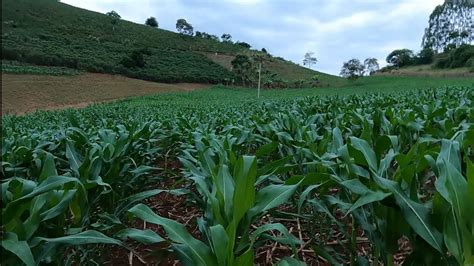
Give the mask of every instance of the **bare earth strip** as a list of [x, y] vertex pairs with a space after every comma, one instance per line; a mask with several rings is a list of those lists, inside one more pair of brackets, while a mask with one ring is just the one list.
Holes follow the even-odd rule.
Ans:
[[111, 101], [128, 97], [135, 96], [148, 95], [165, 92], [185, 92], [210, 86], [205, 84], [192, 84], [186, 83], [172, 84], [158, 83], [129, 78], [113, 75], [88, 73], [76, 76], [60, 76], [30, 75], [2, 74], [2, 114], [21, 114], [38, 110], [45, 110], [60, 109], [72, 107], [77, 108], [85, 107], [92, 103], [98, 103]]

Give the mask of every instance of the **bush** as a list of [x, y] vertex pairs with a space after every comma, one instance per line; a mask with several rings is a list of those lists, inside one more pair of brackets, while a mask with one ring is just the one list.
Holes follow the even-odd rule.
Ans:
[[433, 63], [434, 55], [434, 51], [430, 48], [425, 48], [420, 51], [415, 59], [415, 63], [416, 65], [429, 64]]
[[474, 45], [463, 45], [458, 48], [452, 50], [448, 53], [446, 53], [437, 60], [435, 64], [436, 68], [450, 68], [467, 67], [471, 67], [474, 60]]

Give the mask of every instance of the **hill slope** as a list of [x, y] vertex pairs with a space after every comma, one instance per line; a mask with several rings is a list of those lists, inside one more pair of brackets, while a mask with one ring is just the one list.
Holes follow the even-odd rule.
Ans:
[[[118, 74], [147, 80], [167, 82], [190, 82], [217, 83], [234, 78], [233, 73], [226, 67], [231, 61], [222, 63], [207, 55], [225, 55], [229, 61], [237, 54], [251, 51], [235, 44], [194, 37], [183, 36], [169, 31], [149, 27], [127, 21], [120, 20], [116, 26], [112, 26], [110, 17], [103, 14], [74, 7], [52, 0], [4, 0], [2, 4], [2, 59], [21, 61], [41, 65], [64, 66], [94, 72]], [[268, 57], [268, 70], [275, 72], [288, 81], [308, 78], [319, 73], [322, 84], [328, 85], [339, 80], [339, 78], [306, 69], [281, 59]]]

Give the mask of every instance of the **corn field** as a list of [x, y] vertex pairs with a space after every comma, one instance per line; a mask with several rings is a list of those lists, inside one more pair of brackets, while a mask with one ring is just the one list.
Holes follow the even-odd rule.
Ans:
[[399, 93], [371, 93], [342, 96], [294, 97], [291, 92], [277, 91], [258, 100], [225, 89], [183, 94], [173, 94], [128, 100], [76, 110], [39, 112], [24, 116], [2, 116], [2, 241], [2, 265], [91, 265], [111, 263], [115, 265], [143, 264], [218, 265], [465, 265], [474, 264], [474, 89], [453, 86], [452, 88], [410, 91]]

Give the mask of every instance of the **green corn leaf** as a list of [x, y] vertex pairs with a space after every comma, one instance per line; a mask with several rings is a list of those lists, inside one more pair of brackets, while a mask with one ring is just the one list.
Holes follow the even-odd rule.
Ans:
[[353, 193], [361, 195], [363, 195], [369, 192], [370, 190], [358, 179], [349, 179], [351, 180], [342, 181], [340, 184], [348, 189]]
[[370, 191], [360, 197], [350, 208], [347, 212], [346, 216], [352, 212], [353, 211], [365, 205], [372, 203], [381, 201], [386, 198], [392, 195], [392, 193], [385, 193], [381, 191]]
[[461, 169], [461, 160], [459, 154], [460, 146], [459, 148], [459, 143], [460, 142], [443, 139], [441, 142], [441, 148], [437, 161], [444, 160], [449, 162], [457, 169]]
[[115, 215], [117, 216], [121, 214], [131, 208], [132, 205], [138, 202], [143, 200], [157, 195], [163, 192], [170, 193], [170, 194], [178, 196], [183, 195], [189, 193], [189, 191], [185, 189], [166, 190], [158, 189], [152, 189], [154, 190], [150, 190], [137, 193], [130, 196], [121, 200], [118, 205], [118, 206], [115, 210]]
[[279, 223], [273, 223], [271, 224], [266, 224], [259, 227], [252, 232], [250, 237], [251, 241], [251, 246], [253, 246], [253, 244], [264, 232], [271, 231], [277, 231], [283, 235], [283, 238], [279, 238], [278, 241], [280, 242], [284, 242], [285, 244], [289, 244], [293, 247], [298, 244], [301, 244], [301, 241], [291, 234], [290, 234], [288, 230], [283, 224]]
[[254, 252], [252, 248], [247, 249], [244, 253], [236, 258], [233, 264], [233, 265], [238, 266], [242, 265], [243, 266], [250, 266], [254, 265]]
[[[351, 145], [352, 147], [362, 153], [364, 159], [369, 167], [373, 170], [377, 170], [377, 162], [375, 153], [372, 149], [367, 141], [354, 137], [350, 137]], [[352, 154], [353, 156], [357, 156], [357, 154]]]
[[41, 182], [51, 176], [56, 176], [58, 175], [56, 169], [53, 155], [49, 153], [46, 153], [46, 157], [44, 161], [42, 170], [40, 175], [38, 179], [38, 182]]
[[24, 263], [28, 266], [32, 266], [36, 265], [35, 261], [30, 248], [27, 242], [25, 241], [19, 241], [17, 235], [13, 233], [9, 232], [6, 232], [1, 242], [1, 246], [5, 249], [11, 252], [17, 256]]
[[442, 236], [432, 225], [429, 218], [430, 210], [425, 206], [410, 199], [403, 191], [396, 182], [379, 177], [374, 172], [375, 180], [379, 185], [393, 193], [394, 196], [398, 205], [401, 209], [406, 220], [413, 230], [435, 249], [442, 253], [443, 252], [442, 243]]
[[216, 256], [218, 264], [221, 265], [226, 265], [227, 254], [229, 238], [223, 226], [219, 224], [220, 225], [211, 226], [209, 229], [213, 252]]
[[73, 171], [77, 174], [79, 173], [79, 169], [82, 164], [82, 161], [74, 146], [75, 145], [71, 142], [67, 142], [66, 145], [66, 157], [69, 161], [70, 166]]
[[276, 142], [271, 142], [266, 144], [265, 144], [258, 148], [256, 152], [255, 153], [256, 156], [259, 157], [265, 156], [270, 154], [275, 151], [278, 147], [278, 143]]
[[301, 209], [304, 203], [305, 202], [312, 191], [320, 187], [322, 185], [320, 184], [316, 185], [312, 185], [307, 187], [300, 195], [298, 202], [298, 213], [301, 213]]
[[69, 245], [73, 245], [96, 244], [108, 244], [123, 245], [120, 241], [109, 237], [97, 231], [93, 230], [89, 230], [73, 235], [65, 236], [63, 237], [53, 238], [35, 237], [32, 241], [32, 245], [35, 246], [43, 241], [50, 243], [57, 243]]
[[41, 217], [41, 221], [45, 221], [53, 218], [64, 213], [64, 211], [68, 206], [71, 201], [76, 194], [77, 190], [73, 189], [74, 190], [65, 191], [60, 200], [55, 206], [50, 209], [43, 212], [40, 216]]
[[247, 211], [253, 206], [255, 197], [255, 193], [256, 165], [256, 158], [252, 156], [242, 156], [238, 161], [234, 171], [235, 186], [235, 190], [233, 200], [234, 214], [233, 219], [237, 225]]
[[116, 238], [117, 237], [124, 240], [128, 238], [132, 239], [144, 244], [153, 244], [165, 241], [163, 238], [153, 231], [148, 229], [146, 230], [141, 230], [133, 228], [130, 228], [122, 230], [116, 234]]
[[18, 212], [18, 206], [26, 201], [35, 197], [41, 194], [45, 193], [63, 186], [63, 185], [68, 183], [73, 182], [80, 184], [76, 178], [61, 176], [54, 176], [48, 178], [38, 186], [32, 191], [26, 195], [15, 200], [11, 202], [7, 205], [2, 214], [6, 217], [15, 217], [14, 213]]
[[375, 146], [375, 151], [378, 159], [382, 158], [385, 151], [392, 149], [395, 151], [399, 151], [399, 140], [398, 136], [388, 135], [383, 135], [385, 136], [380, 136], [377, 140]]
[[300, 184], [294, 185], [270, 185], [265, 187], [257, 192], [255, 201], [255, 205], [250, 209], [251, 216], [259, 215], [264, 212], [280, 205], [287, 202], [289, 198], [293, 195], [299, 185]]
[[332, 153], [337, 154], [339, 149], [344, 145], [344, 143], [341, 130], [337, 127], [332, 130], [332, 144], [331, 149]]
[[47, 179], [39, 185], [30, 193], [22, 197], [15, 201], [15, 202], [24, 200], [32, 198], [38, 195], [49, 191], [58, 187], [60, 187], [67, 183], [72, 182], [80, 184], [80, 181], [76, 178], [69, 177], [63, 176], [52, 176]]
[[174, 221], [160, 216], [156, 214], [147, 206], [143, 204], [138, 204], [129, 210], [130, 213], [143, 220], [147, 222], [157, 224], [163, 227], [165, 230], [169, 239], [175, 243], [179, 244], [183, 244], [190, 252], [194, 262], [200, 265], [217, 265], [217, 263], [208, 246], [207, 246], [202, 242], [192, 237], [189, 233], [184, 226]]
[[220, 165], [218, 173], [216, 177], [216, 184], [218, 191], [221, 203], [224, 207], [225, 215], [226, 213], [228, 219], [231, 219], [233, 205], [233, 201], [235, 188], [234, 180], [230, 174], [229, 169], [227, 165]]
[[205, 266], [205, 264], [200, 264], [193, 258], [192, 253], [192, 252], [187, 245], [181, 244], [173, 244], [173, 250], [177, 255], [181, 263], [185, 266], [193, 266], [197, 265], [201, 266]]
[[444, 236], [444, 240], [445, 244], [449, 251], [457, 260], [461, 266], [463, 263], [463, 242], [461, 234], [461, 231], [459, 227], [459, 222], [452, 208], [445, 217], [443, 234]]

